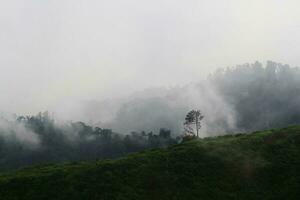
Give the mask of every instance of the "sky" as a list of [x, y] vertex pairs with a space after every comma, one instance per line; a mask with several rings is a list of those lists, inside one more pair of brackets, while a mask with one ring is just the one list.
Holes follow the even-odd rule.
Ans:
[[202, 79], [219, 67], [225, 67], [248, 62], [272, 60], [278, 62], [287, 63], [293, 66], [299, 66], [300, 38], [300, 16], [299, 12], [300, 2], [295, 0], [161, 0], [27, 0], [0, 0], [0, 111], [11, 112], [21, 114], [32, 114], [45, 110], [50, 110], [58, 107], [62, 108], [73, 102], [85, 100], [101, 100], [129, 94], [146, 88], [157, 87], [169, 87], [187, 84]]

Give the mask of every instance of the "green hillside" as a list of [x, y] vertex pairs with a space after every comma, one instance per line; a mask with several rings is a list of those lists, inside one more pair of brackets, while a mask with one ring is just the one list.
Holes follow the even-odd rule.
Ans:
[[152, 150], [129, 155], [120, 159], [92, 162], [72, 163], [61, 165], [51, 165], [28, 168], [0, 175], [0, 199], [9, 200], [36, 200], [52, 199], [57, 200], [67, 199], [76, 200], [102, 199], [111, 200], [135, 200], [149, 199], [153, 200], [176, 199], [182, 200], [187, 199], [278, 199], [300, 199], [300, 126], [293, 126], [283, 129], [262, 131], [249, 134], [241, 134], [194, 140], [189, 141], [164, 149]]

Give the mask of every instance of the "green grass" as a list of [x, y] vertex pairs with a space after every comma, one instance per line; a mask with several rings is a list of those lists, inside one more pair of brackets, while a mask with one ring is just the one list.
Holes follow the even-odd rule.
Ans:
[[97, 199], [110, 200], [139, 200], [146, 199], [156, 200], [212, 199], [300, 199], [300, 126], [292, 126], [287, 128], [274, 130], [267, 130], [250, 134], [241, 134], [193, 140], [164, 149], [146, 151], [129, 155], [120, 159], [89, 162], [70, 163], [58, 165], [37, 166], [7, 173], [0, 175], [0, 200], [42, 200], [47, 199], [60, 200], [64, 199], [81, 200]]

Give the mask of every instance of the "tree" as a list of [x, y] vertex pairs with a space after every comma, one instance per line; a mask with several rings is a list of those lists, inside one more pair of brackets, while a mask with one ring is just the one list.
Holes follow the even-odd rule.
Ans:
[[193, 110], [189, 112], [188, 113], [185, 118], [184, 127], [185, 125], [185, 131], [186, 133], [195, 135], [194, 130], [192, 126], [193, 125], [195, 125], [196, 133], [197, 137], [199, 137], [199, 131], [201, 127], [201, 121], [204, 117], [201, 112], [200, 110]]
[[163, 128], [161, 128], [159, 132], [159, 137], [165, 139], [170, 139], [171, 137], [171, 130]]

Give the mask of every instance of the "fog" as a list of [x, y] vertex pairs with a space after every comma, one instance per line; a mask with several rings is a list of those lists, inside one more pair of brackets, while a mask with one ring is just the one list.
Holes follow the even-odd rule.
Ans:
[[34, 149], [39, 147], [40, 142], [38, 137], [32, 130], [28, 129], [20, 123], [15, 122], [13, 121], [9, 121], [4, 119], [0, 119], [0, 135], [1, 139], [3, 139], [8, 143], [12, 143], [17, 142], [28, 148]]
[[299, 68], [279, 63], [269, 61], [265, 63], [256, 62], [252, 63], [247, 63], [227, 68], [220, 68], [213, 73], [204, 80], [182, 86], [166, 88], [154, 88], [141, 91], [119, 99], [112, 99], [109, 101], [100, 101], [86, 102], [81, 104], [81, 108], [77, 115], [74, 111], [73, 116], [80, 115], [83, 119], [89, 119], [89, 123], [102, 127], [111, 128], [116, 132], [128, 134], [132, 131], [157, 131], [161, 128], [169, 128], [175, 135], [179, 135], [183, 133], [183, 120], [188, 111], [200, 108], [205, 117], [202, 124], [201, 137], [237, 132], [246, 132], [269, 128], [282, 127], [300, 123], [300, 109], [299, 98], [300, 72]]
[[[138, 131], [157, 131], [161, 128], [168, 128], [176, 135], [181, 135], [183, 132], [183, 125], [185, 116], [189, 110], [199, 108], [205, 114], [205, 118], [202, 129], [201, 134], [202, 137], [214, 134], [221, 134], [229, 130], [233, 131], [236, 128], [235, 123], [235, 112], [231, 107], [231, 105], [227, 104], [210, 81], [206, 80], [195, 84], [190, 84], [183, 87], [179, 87], [166, 89], [153, 89], [152, 91], [146, 90], [130, 97], [120, 105], [118, 105], [119, 109], [115, 113], [113, 118], [103, 124], [103, 126], [113, 128], [115, 131], [129, 133], [133, 130]], [[151, 93], [151, 97], [147, 96]], [[98, 119], [101, 119], [99, 115]]]
[[107, 1], [59, 0], [43, 1], [33, 0], [23, 1], [13, 0], [7, 1], [1, 0], [0, 5], [0, 71], [0, 111], [5, 112], [23, 114], [35, 114], [40, 111], [48, 110], [65, 119], [81, 118], [86, 115], [85, 102], [99, 102], [125, 98], [147, 88], [176, 87], [184, 87], [191, 82], [197, 82], [206, 78], [208, 74], [220, 67], [233, 66], [240, 63], [273, 60], [291, 64], [293, 66], [299, 65], [298, 53], [300, 49], [299, 25], [300, 19], [298, 12], [299, 2], [295, 0], [281, 1], [277, 0], [253, 1], [230, 0], [226, 1], [208, 0], [190, 0], [186, 1], [162, 0], [149, 1], [139, 0], [123, 1], [119, 0]]

